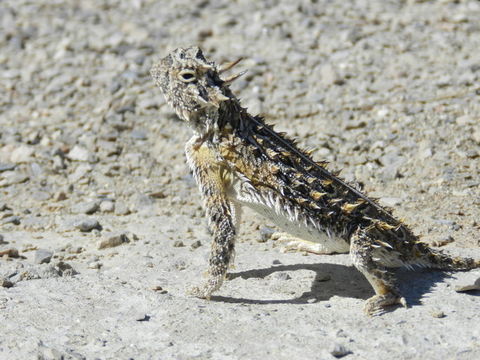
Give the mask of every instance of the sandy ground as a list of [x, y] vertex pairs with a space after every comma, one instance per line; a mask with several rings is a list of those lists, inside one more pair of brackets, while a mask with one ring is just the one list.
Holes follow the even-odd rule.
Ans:
[[480, 359], [480, 293], [456, 293], [455, 286], [474, 283], [480, 272], [450, 273], [429, 271], [399, 272], [399, 285], [411, 306], [373, 319], [362, 315], [363, 301], [374, 294], [366, 280], [352, 266], [348, 255], [320, 256], [279, 252], [280, 245], [266, 236], [272, 227], [248, 211], [243, 221], [237, 248], [236, 266], [223, 288], [210, 302], [188, 297], [184, 290], [201, 281], [209, 251], [209, 238], [196, 186], [185, 164], [183, 145], [191, 134], [164, 102], [148, 73], [153, 62], [178, 46], [200, 45], [208, 57], [220, 62], [244, 56], [241, 67], [249, 72], [233, 88], [252, 113], [261, 113], [280, 130], [298, 138], [300, 145], [315, 148], [315, 159], [329, 161], [348, 181], [355, 181], [433, 245], [445, 244], [448, 253], [480, 258], [480, 1], [197, 1], [46, 1], [9, 0], [0, 2], [0, 284], [0, 359], [349, 359]]

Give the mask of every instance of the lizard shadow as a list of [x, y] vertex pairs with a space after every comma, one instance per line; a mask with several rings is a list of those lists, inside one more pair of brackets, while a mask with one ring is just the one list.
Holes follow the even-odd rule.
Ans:
[[[256, 269], [228, 274], [230, 280], [241, 278], [245, 280], [253, 278], [258, 278], [262, 279], [272, 274], [292, 271], [307, 270], [315, 272], [315, 278], [312, 282], [310, 290], [292, 299], [278, 299], [272, 300], [238, 298], [223, 296], [212, 296], [210, 300], [228, 303], [255, 304], [259, 305], [266, 304], [301, 304], [314, 303], [328, 300], [334, 296], [354, 298], [366, 300], [375, 294], [373, 289], [366, 279], [355, 267], [336, 264], [318, 263], [314, 264], [275, 265], [268, 268]], [[422, 296], [430, 291], [434, 285], [449, 276], [446, 272], [424, 269], [418, 269], [413, 271], [401, 270], [394, 270], [400, 292], [406, 299], [409, 306], [420, 305]], [[279, 280], [272, 279], [272, 281], [291, 281], [289, 280]]]

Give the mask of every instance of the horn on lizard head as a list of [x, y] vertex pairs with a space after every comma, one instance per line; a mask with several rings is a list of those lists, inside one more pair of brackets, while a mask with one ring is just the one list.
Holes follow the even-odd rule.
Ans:
[[218, 71], [220, 75], [221, 74], [229, 70], [239, 63], [239, 62], [243, 60], [243, 59], [241, 56], [240, 58], [234, 61], [225, 63], [221, 65], [220, 66]]

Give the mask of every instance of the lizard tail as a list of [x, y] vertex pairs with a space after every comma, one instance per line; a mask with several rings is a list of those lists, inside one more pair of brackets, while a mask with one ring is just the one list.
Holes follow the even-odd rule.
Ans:
[[428, 264], [427, 266], [434, 268], [446, 270], [468, 270], [478, 268], [480, 268], [480, 260], [476, 260], [472, 258], [464, 257], [453, 257], [438, 250], [427, 248], [422, 257], [425, 259]]

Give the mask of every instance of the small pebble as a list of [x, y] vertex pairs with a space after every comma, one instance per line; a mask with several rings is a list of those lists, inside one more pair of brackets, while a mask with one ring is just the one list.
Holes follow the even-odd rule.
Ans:
[[0, 172], [7, 171], [11, 171], [15, 169], [16, 165], [17, 164], [10, 164], [4, 163], [0, 163]]
[[160, 286], [156, 285], [158, 286], [155, 286], [151, 289], [158, 292], [161, 294], [165, 294], [169, 292], [168, 291], [164, 289]]
[[13, 287], [14, 285], [11, 281], [2, 277], [0, 277], [0, 287], [9, 288]]
[[97, 201], [91, 201], [87, 202], [84, 202], [75, 204], [72, 208], [72, 212], [74, 213], [81, 214], [91, 214], [95, 213], [98, 209], [99, 205]]
[[115, 210], [115, 206], [114, 202], [109, 200], [105, 200], [100, 203], [100, 210], [101, 212], [110, 213], [114, 211]]
[[93, 261], [88, 264], [88, 268], [91, 269], [100, 269], [103, 265], [102, 263], [97, 261]]
[[444, 318], [446, 316], [444, 312], [442, 311], [434, 311], [430, 314], [435, 318]]
[[257, 242], [263, 243], [268, 241], [272, 236], [275, 232], [275, 230], [271, 228], [264, 226], [263, 226], [259, 229], [260, 233], [260, 238], [257, 238]]
[[19, 225], [21, 222], [21, 218], [18, 216], [9, 216], [3, 219], [2, 220], [2, 224], [7, 224], [11, 223], [15, 225]]
[[476, 122], [476, 121], [472, 116], [468, 115], [464, 115], [457, 118], [456, 119], [456, 123], [461, 126], [464, 126], [477, 123]]
[[476, 291], [480, 290], [480, 278], [478, 278], [473, 284], [467, 285], [456, 286], [455, 289], [456, 292], [463, 292]]
[[43, 249], [39, 249], [35, 251], [34, 262], [37, 264], [49, 263], [53, 255], [53, 252], [48, 250]]
[[149, 321], [151, 317], [149, 315], [145, 314], [144, 316], [136, 319], [136, 321], [142, 322]]
[[101, 229], [101, 225], [99, 224], [98, 220], [91, 218], [86, 219], [82, 220], [75, 225], [80, 231], [84, 232], [88, 232], [93, 230], [94, 229]]
[[83, 147], [76, 145], [70, 150], [70, 151], [67, 156], [70, 160], [77, 161], [88, 161], [89, 157], [89, 153], [88, 150]]
[[10, 157], [11, 161], [15, 163], [25, 163], [30, 161], [32, 156], [33, 155], [35, 151], [33, 147], [26, 145], [22, 145], [13, 150]]
[[53, 201], [62, 201], [67, 199], [67, 195], [62, 191], [60, 191], [55, 194], [53, 199], [55, 200]]
[[0, 251], [0, 257], [2, 256], [6, 256], [10, 258], [17, 258], [19, 257], [19, 253], [17, 249], [15, 248], [7, 248], [9, 249], [1, 250]]
[[126, 204], [122, 202], [116, 202], [115, 207], [114, 214], [118, 216], [121, 216], [130, 214], [130, 211]]
[[437, 247], [441, 247], [446, 245], [455, 241], [455, 239], [450, 235], [447, 236], [437, 241], [432, 241], [431, 245]]
[[331, 276], [328, 274], [319, 274], [317, 275], [315, 280], [319, 282], [325, 282], [331, 280]]
[[342, 345], [340, 344], [335, 344], [333, 349], [331, 350], [330, 354], [337, 358], [340, 358], [345, 356], [349, 354], [351, 354], [351, 352]]
[[202, 247], [202, 243], [198, 240], [196, 241], [191, 244], [191, 247], [192, 249], [196, 249], [200, 247], [201, 245]]
[[115, 247], [129, 242], [129, 239], [125, 233], [119, 233], [115, 234], [109, 234], [105, 235], [105, 239], [101, 240], [98, 244], [98, 249], [102, 249]]
[[183, 242], [179, 240], [177, 240], [173, 243], [173, 247], [183, 247], [185, 246]]
[[390, 207], [394, 207], [402, 203], [402, 199], [401, 198], [391, 197], [383, 197], [379, 199], [381, 205], [383, 206]]

